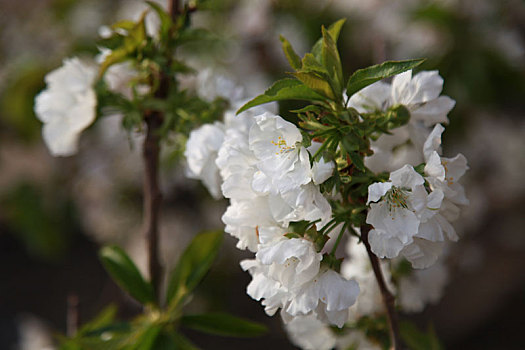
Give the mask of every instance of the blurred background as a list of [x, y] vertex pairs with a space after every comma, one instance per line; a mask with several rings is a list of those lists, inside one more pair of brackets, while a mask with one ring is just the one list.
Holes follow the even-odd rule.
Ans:
[[[251, 95], [259, 94], [289, 69], [280, 48], [279, 34], [286, 36], [302, 56], [320, 36], [320, 27], [341, 18], [348, 18], [339, 42], [345, 73], [388, 59], [428, 58], [422, 69], [438, 69], [445, 80], [444, 93], [457, 101], [444, 137], [444, 154], [451, 157], [460, 152], [468, 158], [470, 169], [463, 181], [471, 203], [455, 226], [462, 239], [448, 254], [449, 281], [441, 301], [416, 316], [406, 314], [424, 328], [431, 322], [447, 349], [522, 349], [525, 326], [525, 103], [525, 3], [520, 0], [205, 0], [205, 10], [195, 13], [194, 25], [209, 28], [222, 38], [218, 44], [187, 56], [190, 64], [197, 68], [212, 66], [217, 72], [225, 72]], [[138, 307], [113, 284], [98, 261], [96, 252], [103, 243], [119, 243], [145, 271], [145, 246], [141, 236], [142, 168], [140, 157], [140, 138], [120, 130], [118, 117], [105, 119], [82, 134], [79, 154], [69, 158], [51, 158], [41, 138], [41, 125], [33, 113], [33, 98], [44, 86], [43, 75], [60, 65], [63, 57], [95, 55], [99, 27], [119, 19], [137, 18], [145, 8], [141, 1], [67, 0], [0, 0], [0, 349], [52, 349], [54, 335], [66, 332], [67, 297], [78, 297], [81, 322], [91, 319], [109, 303], [117, 303], [122, 318], [138, 313]], [[268, 324], [271, 332], [256, 341], [203, 336], [189, 331], [185, 334], [205, 349], [269, 349], [292, 349], [277, 317], [268, 318], [260, 305], [244, 293], [251, 276], [241, 271], [238, 261], [251, 255], [236, 249], [234, 239], [226, 237], [217, 263], [198, 290], [191, 311], [225, 311]], [[163, 155], [162, 186], [165, 198], [162, 214], [162, 257], [165, 265], [171, 267], [192, 236], [201, 230], [223, 228], [220, 218], [227, 205], [226, 201], [213, 201], [199, 182], [184, 178], [183, 164]], [[282, 104], [279, 109], [284, 113], [292, 105]]]

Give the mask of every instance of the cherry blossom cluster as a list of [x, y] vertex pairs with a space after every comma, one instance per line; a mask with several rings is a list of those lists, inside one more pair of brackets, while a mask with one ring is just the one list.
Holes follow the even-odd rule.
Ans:
[[[437, 71], [423, 72], [413, 76], [411, 70], [393, 77], [392, 84], [377, 82], [364, 89], [350, 99], [350, 105], [361, 111], [372, 112], [400, 104], [408, 108], [411, 116], [408, 124], [393, 130], [392, 135], [382, 135], [372, 143], [373, 155], [365, 160], [368, 167], [380, 171], [391, 171], [388, 182], [370, 184], [367, 204], [371, 204], [366, 221], [374, 227], [369, 236], [372, 251], [380, 258], [394, 258], [401, 255], [411, 262], [414, 268], [427, 268], [435, 263], [447, 241], [456, 241], [458, 237], [450, 222], [458, 219], [460, 206], [469, 204], [462, 186], [458, 182], [468, 168], [466, 158], [460, 154], [452, 158], [441, 157], [441, 138], [444, 128], [440, 123], [448, 122], [447, 115], [456, 102], [446, 96], [440, 96], [443, 82]], [[417, 170], [413, 167], [425, 164]]]
[[[334, 175], [336, 162], [312, 157], [322, 144], [315, 141], [305, 148], [302, 133], [295, 125], [272, 113], [258, 107], [234, 116], [233, 110], [227, 113], [223, 122], [207, 124], [192, 132], [187, 144], [188, 176], [202, 180], [214, 197], [225, 196], [231, 203], [222, 218], [227, 232], [238, 239], [237, 247], [255, 252], [255, 259], [242, 261], [241, 265], [253, 278], [247, 289], [249, 295], [262, 303], [270, 316], [280, 309], [290, 339], [303, 349], [319, 349], [346, 348], [351, 345], [364, 349], [380, 348], [355, 327], [351, 332], [334, 333], [329, 326], [356, 325], [361, 317], [378, 315], [384, 311], [379, 290], [364, 245], [349, 237], [346, 244], [346, 257], [339, 270], [325, 263], [326, 249], [324, 244], [333, 234], [327, 229], [325, 240], [316, 240], [334, 215], [328, 199], [338, 201], [339, 195], [332, 192], [323, 194], [318, 186]], [[443, 80], [436, 71], [422, 72], [413, 76], [411, 70], [394, 77], [391, 83], [377, 82], [363, 89], [349, 99], [349, 107], [354, 108], [362, 115], [383, 113], [402, 104], [410, 113], [410, 120], [405, 124], [370, 140], [373, 154], [365, 158], [366, 167], [377, 173], [389, 172], [388, 181], [371, 183], [368, 188], [366, 223], [370, 225], [369, 240], [372, 251], [381, 259], [381, 268], [390, 290], [396, 293], [398, 306], [407, 312], [421, 311], [426, 304], [439, 300], [448, 278], [446, 267], [439, 258], [448, 242], [459, 239], [450, 222], [458, 218], [461, 206], [468, 204], [463, 188], [458, 182], [468, 168], [465, 157], [460, 154], [451, 159], [441, 156], [441, 137], [447, 117], [455, 102], [447, 96], [441, 96]], [[294, 232], [294, 223], [309, 222], [311, 234]], [[404, 265], [407, 260], [415, 270], [396, 275], [395, 284], [391, 274]]]
[[[225, 231], [238, 239], [237, 248], [248, 249], [255, 253], [255, 259], [242, 261], [240, 266], [252, 275], [253, 279], [246, 291], [253, 298], [262, 302], [268, 315], [273, 315], [280, 309], [283, 320], [288, 323], [297, 317], [309, 316], [342, 327], [348, 318], [348, 308], [354, 303], [359, 292], [358, 284], [353, 280], [346, 279], [323, 262], [323, 243], [316, 241], [316, 232], [329, 222], [332, 215], [331, 207], [317, 186], [331, 176], [334, 168], [333, 163], [322, 160], [311, 164], [310, 159], [311, 155], [319, 145], [314, 143], [308, 149], [302, 145], [302, 135], [295, 125], [270, 112], [255, 109], [235, 116], [233, 111], [227, 113], [224, 123], [207, 124], [192, 132], [187, 144], [186, 154], [190, 176], [201, 179], [215, 197], [220, 193], [231, 201], [222, 218], [226, 226]], [[310, 235], [291, 234], [290, 223], [302, 221], [311, 223]]]

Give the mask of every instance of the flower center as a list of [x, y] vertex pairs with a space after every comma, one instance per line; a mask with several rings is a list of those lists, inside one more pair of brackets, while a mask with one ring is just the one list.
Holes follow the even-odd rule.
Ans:
[[408, 197], [408, 191], [404, 190], [401, 188], [393, 186], [390, 190], [386, 193], [385, 198], [388, 204], [388, 207], [390, 211], [394, 210], [397, 208], [403, 208], [408, 209], [407, 201]]
[[294, 145], [290, 146], [288, 146], [286, 142], [283, 138], [279, 136], [277, 142], [272, 140], [271, 142], [273, 145], [278, 147], [278, 151], [275, 154], [277, 155], [285, 153], [290, 151], [294, 149], [295, 147]]

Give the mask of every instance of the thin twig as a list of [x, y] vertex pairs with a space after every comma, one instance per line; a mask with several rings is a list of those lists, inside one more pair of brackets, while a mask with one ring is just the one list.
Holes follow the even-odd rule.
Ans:
[[[146, 125], [146, 137], [143, 146], [143, 156], [145, 165], [144, 188], [144, 235], [147, 241], [148, 263], [148, 267], [151, 281], [158, 299], [160, 303], [162, 278], [162, 266], [160, 262], [159, 249], [159, 222], [162, 197], [159, 187], [158, 171], [159, 167], [160, 139], [159, 131], [163, 123], [164, 117], [162, 113], [157, 111], [149, 111], [145, 113], [144, 118]], [[162, 73], [160, 77], [160, 83], [158, 89], [155, 94], [155, 98], [164, 99], [167, 97], [170, 83], [170, 79], [166, 74]], [[170, 0], [168, 3], [168, 10], [174, 22], [179, 14], [179, 0]], [[169, 63], [173, 57], [167, 57]]]
[[172, 19], [172, 21], [175, 21], [179, 13], [179, 9], [180, 5], [179, 4], [179, 0], [170, 0], [168, 3], [168, 12], [170, 15]]
[[361, 227], [361, 238], [365, 246], [377, 281], [379, 286], [383, 301], [387, 310], [387, 316], [388, 320], [391, 344], [391, 349], [400, 350], [402, 349], [401, 340], [399, 334], [399, 329], [397, 313], [395, 309], [395, 298], [388, 288], [384, 279], [379, 260], [378, 258], [371, 250], [368, 238], [368, 234], [371, 228], [368, 224]]
[[158, 131], [162, 123], [162, 115], [157, 112], [150, 112], [145, 115], [145, 120], [147, 128], [145, 141], [143, 147], [143, 155], [145, 164], [144, 187], [144, 214], [145, 236], [147, 242], [148, 260], [150, 279], [156, 293], [159, 295], [162, 274], [158, 250], [159, 240], [158, 224], [162, 197], [158, 183], [158, 170], [160, 146], [159, 145], [159, 136]]
[[80, 322], [79, 307], [79, 299], [78, 294], [72, 293], [68, 295], [67, 300], [66, 329], [66, 333], [68, 337], [74, 337], [78, 330]]

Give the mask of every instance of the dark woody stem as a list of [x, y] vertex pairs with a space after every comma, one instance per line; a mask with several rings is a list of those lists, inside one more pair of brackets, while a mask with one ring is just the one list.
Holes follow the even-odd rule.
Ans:
[[[162, 267], [160, 262], [159, 249], [159, 222], [162, 197], [159, 187], [159, 177], [158, 172], [159, 168], [160, 136], [159, 132], [163, 123], [164, 117], [162, 113], [157, 111], [147, 111], [144, 116], [144, 120], [146, 125], [146, 137], [143, 146], [143, 157], [145, 166], [144, 185], [144, 235], [147, 242], [148, 262], [148, 268], [152, 285], [160, 303], [160, 289], [162, 282]], [[163, 99], [167, 98], [170, 82], [170, 78], [163, 73], [160, 78], [160, 85], [155, 95], [156, 98]], [[168, 10], [174, 22], [179, 12], [179, 0], [170, 0], [168, 4]], [[169, 62], [172, 57], [167, 57]]]
[[363, 225], [361, 228], [361, 238], [366, 248], [373, 270], [375, 276], [379, 286], [383, 301], [387, 311], [387, 315], [391, 344], [391, 349], [402, 350], [402, 346], [399, 331], [398, 316], [395, 307], [395, 298], [388, 288], [385, 281], [380, 265], [379, 259], [372, 251], [369, 243], [368, 236], [371, 226], [367, 225]]

